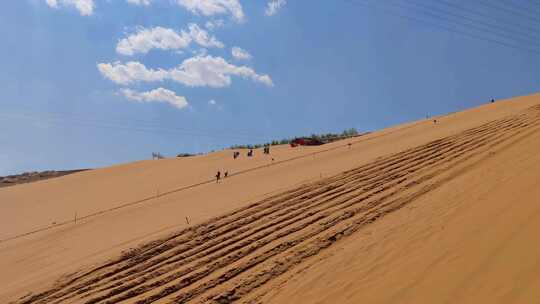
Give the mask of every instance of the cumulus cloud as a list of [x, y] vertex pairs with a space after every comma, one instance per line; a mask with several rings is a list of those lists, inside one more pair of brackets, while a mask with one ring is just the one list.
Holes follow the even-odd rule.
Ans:
[[231, 76], [236, 76], [244, 78], [270, 86], [274, 85], [269, 75], [262, 75], [255, 72], [252, 68], [245, 66], [237, 66], [229, 63], [224, 59], [220, 57], [204, 56], [197, 56], [185, 60], [177, 67], [168, 70], [158, 69], [149, 69], [139, 62], [130, 62], [123, 64], [119, 62], [112, 63], [100, 63], [97, 66], [102, 75], [114, 82], [123, 85], [141, 81], [148, 82], [152, 82], [170, 80], [192, 87], [202, 87], [206, 86], [216, 88], [231, 86]]
[[133, 55], [137, 53], [146, 53], [153, 49], [170, 50], [177, 50], [187, 48], [193, 42], [208, 48], [212, 47], [223, 48], [224, 44], [209, 34], [206, 30], [202, 29], [196, 24], [192, 23], [188, 25], [188, 29], [177, 32], [172, 29], [160, 27], [148, 28], [139, 28], [138, 31], [119, 41], [116, 47], [117, 53], [125, 55]]
[[126, 0], [127, 2], [131, 4], [143, 6], [147, 6], [150, 5], [152, 0]]
[[252, 58], [252, 55], [248, 52], [245, 50], [239, 47], [232, 47], [231, 49], [231, 53], [234, 58], [241, 60], [248, 60]]
[[272, 0], [267, 3], [267, 6], [265, 10], [265, 14], [268, 16], [271, 16], [277, 13], [282, 7], [286, 5], [286, 0]]
[[213, 99], [212, 99], [207, 102], [211, 105], [216, 105], [216, 101]]
[[170, 90], [162, 88], [158, 88], [150, 91], [144, 92], [140, 92], [129, 89], [123, 89], [119, 92], [128, 99], [139, 102], [164, 102], [169, 104], [179, 109], [186, 107], [188, 103], [185, 97], [176, 95], [176, 93]]
[[81, 15], [85, 16], [92, 15], [95, 5], [93, 1], [94, 0], [46, 0], [46, 2], [48, 6], [53, 8], [68, 7], [73, 7], [77, 9]]
[[187, 59], [178, 67], [169, 71], [171, 79], [189, 86], [200, 86], [221, 87], [230, 86], [231, 82], [230, 75], [238, 76], [249, 79], [253, 81], [262, 83], [269, 86], [273, 85], [271, 78], [267, 75], [259, 75], [251, 68], [244, 66], [236, 66], [227, 62], [226, 60], [220, 57], [205, 56], [205, 57], [199, 56]]
[[209, 35], [208, 32], [203, 29], [201, 29], [198, 25], [194, 24], [190, 24], [188, 25], [189, 31], [189, 37], [195, 42], [201, 46], [209, 48], [212, 47], [223, 48], [224, 44], [218, 40], [213, 36]]
[[120, 84], [128, 84], [135, 81], [142, 81], [151, 82], [160, 81], [167, 78], [169, 72], [161, 69], [155, 70], [147, 69], [144, 65], [138, 62], [129, 62], [125, 64], [121, 64], [120, 62], [116, 62], [112, 64], [108, 63], [102, 63], [98, 64], [98, 68], [102, 75], [114, 82]]
[[205, 16], [212, 16], [222, 14], [231, 14], [234, 20], [238, 22], [244, 21], [244, 12], [239, 0], [175, 0], [179, 5], [184, 7], [193, 13], [197, 14], [201, 14]]

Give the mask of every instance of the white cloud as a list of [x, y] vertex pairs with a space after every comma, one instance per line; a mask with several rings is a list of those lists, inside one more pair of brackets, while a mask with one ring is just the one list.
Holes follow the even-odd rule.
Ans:
[[207, 102], [211, 105], [216, 105], [216, 101], [213, 99], [212, 99]]
[[146, 6], [150, 5], [152, 0], [126, 0], [128, 3], [136, 5]]
[[107, 78], [116, 83], [124, 85], [139, 81], [152, 82], [170, 80], [192, 87], [201, 87], [205, 86], [217, 88], [230, 86], [232, 82], [231, 76], [238, 76], [273, 87], [273, 83], [269, 75], [261, 75], [256, 73], [252, 68], [245, 66], [237, 66], [229, 63], [224, 59], [220, 57], [204, 56], [196, 56], [185, 60], [178, 67], [167, 70], [159, 69], [149, 69], [139, 62], [130, 62], [123, 64], [118, 62], [112, 63], [101, 63], [97, 65], [100, 72]]
[[245, 50], [239, 47], [232, 47], [231, 49], [231, 53], [234, 58], [242, 60], [248, 60], [252, 58], [252, 55], [250, 54]]
[[188, 25], [189, 31], [189, 36], [198, 44], [204, 47], [212, 47], [223, 48], [224, 44], [218, 40], [213, 36], [210, 36], [207, 31], [206, 31], [195, 24], [190, 24]]
[[239, 0], [175, 0], [178, 4], [184, 7], [193, 13], [197, 14], [201, 14], [205, 16], [212, 16], [220, 14], [231, 14], [236, 21], [240, 22], [244, 21], [244, 13], [241, 5]]
[[77, 9], [81, 15], [85, 16], [92, 15], [95, 5], [93, 1], [94, 0], [46, 0], [47, 5], [50, 7], [55, 8], [59, 8], [62, 6], [69, 7], [73, 7]]
[[187, 31], [184, 30], [177, 32], [172, 29], [160, 27], [148, 28], [139, 28], [137, 32], [119, 41], [116, 47], [117, 53], [125, 55], [133, 55], [136, 53], [146, 53], [152, 49], [171, 50], [177, 50], [187, 48], [193, 42], [205, 47], [214, 47], [221, 48], [225, 45], [196, 24], [190, 23]]
[[174, 106], [175, 107], [181, 109], [187, 106], [188, 102], [184, 96], [177, 96], [175, 92], [163, 88], [159, 88], [146, 92], [139, 92], [129, 89], [123, 89], [119, 92], [127, 98], [127, 99], [140, 102], [164, 102]]
[[223, 27], [225, 23], [224, 20], [220, 19], [215, 19], [217, 20], [210, 20], [205, 23], [205, 27], [209, 30], [212, 31], [218, 28]]
[[271, 16], [277, 13], [282, 7], [286, 5], [286, 0], [272, 0], [267, 3], [267, 6], [265, 10], [265, 14], [268, 16]]
[[120, 62], [116, 62], [112, 64], [108, 63], [102, 63], [98, 64], [98, 68], [102, 75], [108, 78], [112, 81], [119, 84], [128, 84], [134, 81], [144, 81], [149, 82], [156, 81], [160, 81], [166, 78], [169, 72], [161, 69], [157, 70], [151, 70], [147, 69], [144, 65], [138, 62], [129, 62], [125, 64], [121, 64]]
[[199, 86], [222, 87], [229, 86], [231, 83], [230, 75], [239, 76], [245, 78], [271, 86], [273, 85], [271, 78], [267, 75], [259, 75], [251, 68], [244, 66], [236, 66], [227, 62], [226, 60], [220, 57], [205, 56], [205, 57], [198, 56], [187, 59], [178, 67], [169, 71], [172, 80], [191, 86]]
[[160, 49], [164, 50], [173, 49], [180, 49], [185, 48], [190, 44], [191, 40], [188, 34], [184, 32], [178, 33], [171, 29], [160, 27], [156, 27], [150, 29], [142, 28], [137, 31], [137, 33], [131, 35], [119, 41], [116, 47], [116, 52], [125, 55], [133, 55], [136, 53], [146, 53], [152, 49]]

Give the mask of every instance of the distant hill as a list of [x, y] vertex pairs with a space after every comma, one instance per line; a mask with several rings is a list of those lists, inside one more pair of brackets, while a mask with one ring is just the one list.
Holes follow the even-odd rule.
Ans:
[[12, 175], [0, 177], [0, 187], [4, 187], [11, 186], [19, 184], [34, 182], [47, 179], [58, 177], [66, 175], [83, 171], [90, 170], [88, 169], [79, 169], [77, 170], [71, 170], [55, 171], [51, 170], [39, 172], [27, 172], [20, 174], [16, 175]]

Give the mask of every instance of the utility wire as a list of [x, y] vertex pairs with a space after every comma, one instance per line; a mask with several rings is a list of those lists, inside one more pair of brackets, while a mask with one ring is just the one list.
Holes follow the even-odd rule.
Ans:
[[[444, 0], [439, 0], [433, 3], [436, 4], [441, 4], [450, 7], [478, 16], [485, 18], [489, 20], [496, 20], [501, 18], [495, 18], [492, 14], [479, 12], [466, 7], [461, 5], [458, 5], [450, 1]], [[535, 28], [529, 27], [525, 25], [517, 23], [518, 24], [504, 22], [504, 26], [512, 26], [516, 28], [521, 28], [517, 31], [527, 33], [540, 35], [540, 28]], [[540, 37], [534, 37], [534, 39], [540, 39]]]
[[523, 13], [522, 11], [518, 10], [513, 10], [493, 4], [494, 3], [483, 0], [477, 0], [478, 3], [486, 7], [490, 7], [493, 9], [507, 13], [510, 13], [514, 15], [523, 17], [535, 22], [540, 23], [540, 18], [534, 17]]
[[530, 11], [535, 14], [540, 14], [540, 11], [535, 9], [534, 6], [528, 5], [522, 1], [510, 1], [506, 2], [502, 2], [506, 4], [514, 7], [521, 10]]
[[[191, 128], [182, 128], [170, 126], [164, 126], [161, 122], [127, 118], [108, 118], [108, 119], [88, 117], [88, 114], [83, 114], [60, 112], [44, 112], [40, 113], [24, 113], [14, 114], [0, 113], [0, 114], [7, 117], [22, 118], [24, 117], [39, 120], [46, 118], [61, 120], [68, 120], [76, 119], [76, 122], [84, 121], [94, 123], [119, 124], [125, 126], [129, 126], [134, 123], [138, 124], [134, 127], [141, 127], [139, 126], [154, 128], [189, 132], [193, 133], [212, 134], [218, 134], [241, 136], [252, 138], [258, 137], [259, 138], [266, 137], [259, 134], [247, 133], [249, 132], [234, 130], [228, 130], [225, 132], [222, 130], [195, 130]], [[43, 117], [44, 115], [50, 117]]]
[[[540, 38], [538, 37], [531, 36], [527, 33], [506, 28], [506, 27], [494, 24], [473, 18], [466, 16], [454, 13], [454, 12], [442, 9], [421, 3], [415, 3], [414, 0], [406, 0], [405, 3], [414, 5], [423, 8], [427, 10], [438, 12], [442, 14], [451, 16], [465, 20], [473, 24], [480, 24], [484, 26], [482, 27], [474, 26], [482, 31], [490, 32], [495, 35], [505, 36], [512, 40], [521, 40], [522, 42], [536, 44], [540, 44]], [[508, 31], [513, 32], [516, 34], [531, 37], [529, 38], [515, 37], [514, 34], [508, 33]], [[500, 32], [492, 30], [491, 28], [497, 28], [506, 32]], [[452, 22], [460, 24], [459, 22], [452, 20]]]
[[382, 2], [378, 2], [374, 5], [375, 3], [359, 0], [342, 0], [352, 5], [357, 5], [375, 9], [388, 14], [419, 23], [423, 24], [446, 31], [462, 35], [471, 38], [500, 45], [509, 48], [525, 52], [534, 53], [532, 54], [540, 55], [540, 51], [534, 49], [526, 48], [504, 41], [492, 38], [493, 37], [486, 37], [473, 32], [473, 33], [457, 28], [419, 18], [418, 16], [412, 16], [401, 13], [387, 8], [381, 7], [381, 5], [388, 5], [388, 3]]
[[[390, 4], [399, 7], [403, 9], [411, 9], [410, 4], [422, 7], [425, 9], [417, 9], [411, 8], [419, 13], [426, 15], [437, 20], [441, 20], [446, 21], [455, 25], [465, 27], [465, 25], [460, 22], [439, 14], [429, 11], [430, 7], [425, 5], [412, 3], [408, 2], [404, 2], [408, 5], [401, 4], [403, 3], [387, 2]], [[511, 42], [518, 42], [532, 43], [529, 40], [521, 41], [513, 36], [505, 33], [500, 33], [496, 31], [489, 29], [472, 25], [467, 25], [468, 28], [472, 29], [495, 36], [499, 38], [510, 40], [515, 40]], [[425, 10], [427, 6], [428, 11]], [[532, 42], [536, 44], [536, 41]]]
[[[142, 132], [156, 134], [185, 135], [184, 136], [213, 138], [218, 139], [222, 138], [242, 140], [254, 140], [265, 141], [265, 139], [261, 137], [251, 136], [243, 136], [231, 134], [217, 134], [209, 132], [193, 131], [189, 131], [185, 129], [181, 129], [157, 127], [141, 127], [121, 125], [113, 123], [98, 123], [90, 121], [80, 121], [58, 120], [47, 118], [39, 118], [39, 121], [44, 121], [52, 124], [73, 126], [75, 125], [79, 126], [115, 130], [121, 130], [133, 132]], [[9, 118], [21, 118], [30, 119], [36, 121], [35, 117], [24, 115], [14, 115], [0, 114], [0, 117]]]

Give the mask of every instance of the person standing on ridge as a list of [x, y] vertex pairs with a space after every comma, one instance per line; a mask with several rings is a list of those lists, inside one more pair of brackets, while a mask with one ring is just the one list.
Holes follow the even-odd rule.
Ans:
[[220, 183], [219, 182], [221, 176], [221, 172], [218, 170], [216, 174], [216, 183]]

